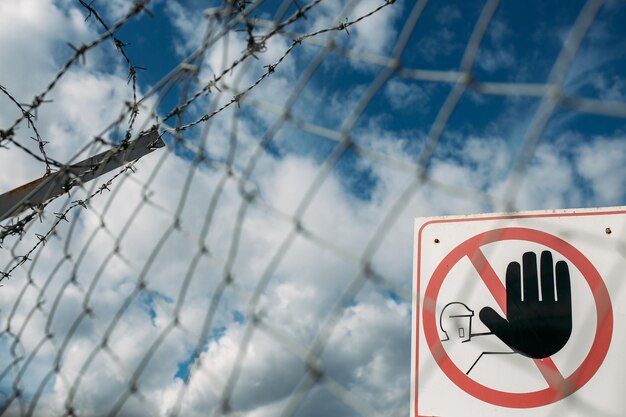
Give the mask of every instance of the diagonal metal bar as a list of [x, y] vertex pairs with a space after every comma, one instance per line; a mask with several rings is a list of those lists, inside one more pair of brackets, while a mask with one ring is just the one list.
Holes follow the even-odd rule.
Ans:
[[66, 166], [60, 170], [23, 185], [4, 194], [0, 195], [0, 221], [17, 215], [26, 209], [36, 207], [68, 191], [74, 186], [85, 183], [122, 166], [127, 163], [137, 160], [149, 153], [165, 145], [156, 129], [142, 134], [135, 140], [88, 158], [75, 164]]

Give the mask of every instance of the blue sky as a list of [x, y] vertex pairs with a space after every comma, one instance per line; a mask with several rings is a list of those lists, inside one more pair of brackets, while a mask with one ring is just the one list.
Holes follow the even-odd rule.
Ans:
[[[523, 4], [504, 2], [499, 6], [481, 43], [477, 59], [472, 68], [473, 79], [482, 82], [546, 84], [562, 46], [584, 3], [579, 1], [546, 5], [539, 3]], [[609, 2], [599, 13], [568, 72], [563, 92], [574, 97], [623, 100], [624, 88], [619, 69], [626, 65], [626, 47], [622, 22], [626, 13], [618, 2]], [[434, 157], [463, 159], [463, 138], [467, 136], [497, 136], [503, 139], [511, 155], [519, 153], [525, 127], [540, 104], [541, 97], [508, 96], [481, 94], [469, 91], [461, 100], [448, 123]], [[419, 144], [451, 89], [450, 83], [416, 81], [396, 74], [391, 77], [384, 90], [379, 92], [360, 118], [356, 128], [367, 129], [373, 122], [388, 133], [410, 138], [410, 153], [420, 153]], [[466, 46], [481, 9], [477, 4], [458, 2], [438, 2], [429, 4], [412, 32], [408, 46], [402, 55], [402, 66], [409, 69], [458, 70]], [[119, 31], [119, 39], [129, 39], [127, 50], [135, 65], [146, 68], [139, 73], [139, 85], [146, 89], [167, 74], [190, 51], [184, 30], [171, 19], [172, 3], [156, 2], [151, 6], [152, 16], [144, 14]], [[322, 100], [313, 107], [323, 106], [324, 96], [357, 97], [380, 71], [380, 66], [363, 63], [356, 65], [348, 59], [331, 54], [311, 78], [306, 89]], [[559, 108], [548, 124], [540, 143], [554, 143], [569, 132], [576, 133], [567, 139], [573, 143], [588, 141], [594, 136], [611, 136], [623, 129], [623, 119], [579, 113]], [[268, 146], [268, 151], [278, 158], [285, 152], [311, 156], [322, 162], [337, 144], [309, 133], [294, 130], [300, 141], [275, 139]], [[339, 166], [347, 191], [368, 199], [377, 181], [369, 169], [360, 169], [351, 156], [346, 154]], [[309, 95], [295, 102], [295, 109], [307, 109], [301, 116], [315, 124], [336, 130], [340, 129], [342, 120], [311, 108]], [[410, 4], [399, 1], [390, 20], [392, 32], [379, 35], [390, 39], [384, 45], [388, 54], [409, 14]], [[252, 15], [271, 19], [282, 2], [266, 1]], [[294, 56], [297, 68], [303, 69], [309, 54], [317, 52], [320, 47], [304, 45]], [[200, 15], [207, 5], [188, 2], [178, 9], [181, 14]], [[164, 112], [175, 105], [179, 92], [176, 86], [160, 105]], [[349, 34], [335, 38], [336, 42], [349, 48], [355, 45]], [[621, 204], [621, 201], [599, 202], [597, 204]], [[585, 188], [584, 181], [579, 180], [578, 187]]]
[[[398, 70], [385, 79], [349, 130], [350, 115], [385, 69], [415, 3], [399, 0], [354, 26], [314, 37], [297, 46], [275, 70], [240, 101], [208, 120], [184, 131], [174, 146], [174, 118], [163, 124], [163, 117], [246, 51], [246, 26], [239, 25], [207, 49], [185, 94], [185, 78], [145, 98], [132, 132], [157, 124], [168, 146], [137, 162], [137, 173], [114, 180], [111, 193], [94, 196], [88, 210], [75, 209], [45, 246], [37, 247], [33, 263], [19, 268], [0, 291], [0, 328], [23, 328], [19, 336], [5, 330], [0, 336], [0, 349], [18, 339], [19, 350], [0, 355], [5, 376], [0, 382], [1, 393], [10, 399], [16, 374], [26, 393], [45, 388], [34, 406], [36, 416], [64, 408], [68, 397], [84, 415], [108, 414], [113, 402], [125, 396], [130, 375], [136, 375], [141, 394], [124, 401], [119, 415], [147, 415], [147, 401], [155, 408], [153, 415], [169, 415], [178, 402], [183, 415], [202, 415], [217, 408], [226, 390], [238, 416], [313, 415], [357, 416], [354, 399], [368, 412], [392, 416], [408, 416], [413, 219], [417, 216], [626, 204], [626, 79], [626, 9], [623, 2], [609, 0], [600, 8], [566, 73], [561, 94], [617, 113], [612, 117], [558, 105], [542, 130], [520, 183], [511, 178], [538, 110], [549, 97], [543, 94], [554, 64], [586, 2], [501, 2], [489, 22], [470, 72], [476, 84], [465, 90], [424, 165], [429, 180], [415, 188], [416, 172], [434, 123], [452, 89], [468, 42], [485, 3], [430, 0], [412, 30]], [[23, 103], [40, 93], [73, 53], [67, 44], [79, 45], [98, 37], [102, 29], [75, 0], [6, 0], [0, 3], [0, 57], [0, 84]], [[67, 163], [102, 133], [113, 140], [111, 124], [128, 110], [124, 103], [132, 98], [125, 62], [107, 41], [62, 76], [35, 120], [51, 156]], [[224, 23], [209, 20], [203, 12], [223, 2], [153, 0], [146, 12], [132, 19], [116, 34], [137, 70], [138, 94], [143, 97], [198, 47], [208, 26], [218, 31]], [[258, 52], [225, 76], [210, 94], [202, 94], [183, 112], [182, 123], [189, 123], [225, 104], [256, 81], [289, 48], [295, 36], [351, 21], [385, 3], [381, 0], [344, 1], [324, 0], [286, 32], [275, 36]], [[7, 191], [44, 174], [43, 164], [12, 145], [0, 152], [0, 188]], [[294, 390], [309, 376], [306, 353], [330, 323], [335, 325], [314, 357], [326, 376], [354, 396], [344, 397], [322, 382], [312, 387], [293, 410]], [[3, 243], [0, 260], [9, 269], [55, 221], [50, 213], [21, 239]], [[268, 20], [286, 3], [286, 17], [310, 2], [261, 1], [251, 16]], [[126, 13], [132, 1], [95, 1], [92, 5], [110, 25]], [[20, 113], [5, 95], [0, 95], [0, 130], [10, 126]], [[28, 125], [21, 124], [15, 140], [37, 153]], [[90, 192], [76, 189], [68, 200], [59, 198], [47, 210], [53, 213]], [[364, 265], [369, 265], [381, 279], [359, 281]], [[345, 132], [354, 145], [336, 156]], [[255, 189], [257, 200], [247, 201], [240, 190]], [[262, 316], [266, 327], [256, 329], [251, 313]], [[62, 363], [60, 376], [49, 373], [59, 356]], [[253, 295], [265, 276], [270, 277], [257, 300]], [[89, 300], [95, 316], [82, 315], [85, 300]], [[511, 88], [508, 94], [488, 94], [480, 90]], [[306, 81], [291, 105], [286, 104], [301, 81]], [[47, 325], [55, 330], [51, 341], [42, 338]], [[325, 164], [333, 154], [337, 159], [324, 177]], [[15, 413], [20, 403], [14, 399], [6, 405]], [[207, 159], [194, 164], [199, 147]], [[106, 334], [112, 351], [100, 348]], [[346, 291], [359, 283], [358, 291], [348, 298]], [[259, 23], [255, 37], [267, 31]], [[128, 119], [116, 124], [123, 132]], [[232, 161], [230, 177], [225, 166]]]

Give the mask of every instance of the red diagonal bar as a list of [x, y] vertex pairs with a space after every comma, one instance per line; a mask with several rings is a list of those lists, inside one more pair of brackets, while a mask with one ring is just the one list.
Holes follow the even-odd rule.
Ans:
[[472, 253], [468, 254], [468, 257], [474, 266], [476, 270], [505, 316], [506, 316], [506, 289], [499, 277], [484, 255], [480, 248], [476, 248]]
[[537, 367], [550, 387], [558, 391], [564, 390], [565, 379], [553, 361], [550, 357], [542, 359], [532, 359]]

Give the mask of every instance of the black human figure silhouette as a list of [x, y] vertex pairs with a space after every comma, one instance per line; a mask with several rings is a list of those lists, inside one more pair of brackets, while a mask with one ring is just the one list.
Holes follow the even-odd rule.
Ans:
[[[527, 357], [538, 359], [549, 357], [562, 349], [569, 339], [572, 329], [572, 308], [570, 278], [567, 263], [563, 261], [556, 262], [556, 282], [551, 251], [543, 251], [541, 255], [540, 268], [540, 281], [537, 275], [537, 260], [534, 252], [525, 252], [522, 258], [522, 271], [519, 262], [512, 262], [508, 265], [506, 273], [506, 318], [501, 317], [493, 308], [485, 307], [480, 311], [479, 318], [489, 329], [494, 334], [513, 350]], [[541, 300], [538, 289], [541, 284]], [[523, 271], [523, 292], [522, 289], [522, 273]]]

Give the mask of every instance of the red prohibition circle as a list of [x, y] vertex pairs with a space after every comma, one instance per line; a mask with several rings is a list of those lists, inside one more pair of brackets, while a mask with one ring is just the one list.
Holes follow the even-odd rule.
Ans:
[[[439, 366], [446, 376], [460, 388], [474, 397], [494, 405], [512, 408], [530, 408], [548, 405], [569, 396], [587, 383], [600, 367], [607, 353], [611, 341], [613, 326], [613, 313], [608, 291], [599, 273], [589, 260], [577, 249], [563, 240], [546, 232], [525, 228], [503, 228], [482, 233], [468, 239], [452, 250], [440, 263], [432, 275], [426, 289], [422, 312], [425, 338], [432, 354]], [[514, 240], [538, 243], [558, 252], [571, 262], [583, 275], [592, 292], [596, 307], [597, 326], [592, 345], [588, 354], [577, 369], [567, 377], [562, 377], [559, 372], [545, 368], [544, 361], [534, 360], [550, 386], [541, 390], [523, 393], [502, 391], [485, 386], [472, 379], [457, 367], [447, 354], [438, 336], [435, 311], [436, 301], [443, 282], [452, 268], [466, 256], [471, 256], [480, 251], [480, 247], [487, 244], [507, 240]], [[550, 375], [554, 377], [551, 382]]]

